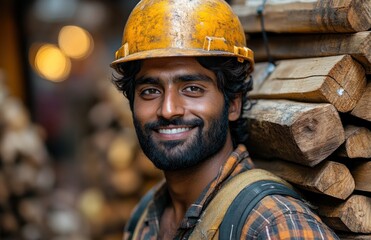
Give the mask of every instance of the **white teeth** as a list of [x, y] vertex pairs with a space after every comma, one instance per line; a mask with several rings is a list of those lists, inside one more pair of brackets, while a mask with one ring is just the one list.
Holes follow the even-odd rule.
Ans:
[[175, 134], [185, 132], [190, 130], [192, 128], [174, 128], [170, 129], [159, 129], [159, 133], [164, 134]]

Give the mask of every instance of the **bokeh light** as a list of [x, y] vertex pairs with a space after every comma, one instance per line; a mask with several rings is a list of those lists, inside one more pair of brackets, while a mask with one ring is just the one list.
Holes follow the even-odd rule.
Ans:
[[85, 58], [92, 52], [94, 44], [90, 33], [82, 28], [77, 26], [69, 25], [70, 26], [65, 26], [59, 31], [58, 41], [60, 49], [68, 56], [75, 59], [80, 59]]
[[52, 44], [44, 44], [39, 47], [36, 53], [34, 62], [34, 66], [38, 74], [44, 78], [55, 82], [59, 82], [65, 80], [69, 76], [71, 69], [71, 63], [69, 58], [65, 56], [63, 52], [56, 46]]
[[38, 50], [36, 54], [35, 61], [35, 67], [37, 72], [43, 77], [51, 81], [55, 82], [59, 82], [65, 80], [69, 75], [71, 71], [71, 62], [69, 58], [65, 56], [61, 50], [56, 46], [52, 44], [46, 44], [41, 46]]

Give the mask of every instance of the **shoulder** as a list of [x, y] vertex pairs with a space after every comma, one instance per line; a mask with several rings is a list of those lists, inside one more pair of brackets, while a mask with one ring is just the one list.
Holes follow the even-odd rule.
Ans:
[[255, 206], [246, 220], [242, 233], [249, 239], [296, 239], [296, 237], [303, 239], [338, 239], [336, 236], [321, 220], [310, 208], [306, 203], [300, 200], [280, 195], [272, 195], [266, 197]]
[[[132, 239], [132, 236], [136, 229], [137, 228], [141, 228], [145, 219], [149, 213], [149, 209], [150, 205], [153, 205], [154, 203], [155, 198], [163, 197], [164, 193], [165, 185], [164, 181], [161, 181], [161, 182], [154, 186], [141, 198], [139, 202], [133, 210], [129, 219], [125, 225], [124, 232], [124, 238], [122, 239]], [[154, 214], [156, 213], [151, 213]]]

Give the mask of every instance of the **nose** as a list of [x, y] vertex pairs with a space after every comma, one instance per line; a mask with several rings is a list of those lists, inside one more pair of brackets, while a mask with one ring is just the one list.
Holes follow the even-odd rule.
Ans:
[[169, 91], [165, 91], [161, 104], [161, 105], [158, 110], [157, 115], [166, 119], [170, 120], [184, 115], [185, 111], [182, 98], [176, 90], [173, 90]]

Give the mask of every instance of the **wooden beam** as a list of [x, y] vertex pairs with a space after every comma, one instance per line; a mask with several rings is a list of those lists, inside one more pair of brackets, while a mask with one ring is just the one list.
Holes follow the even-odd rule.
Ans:
[[263, 81], [257, 81], [254, 85], [254, 89], [250, 94], [251, 98], [287, 99], [308, 102], [317, 102], [330, 103], [334, 105], [338, 111], [343, 112], [351, 111], [356, 105], [366, 87], [366, 77], [365, 72], [361, 65], [356, 62], [348, 55], [326, 57], [290, 60], [284, 60], [277, 63], [277, 67], [269, 77]]
[[358, 190], [369, 192], [371, 192], [371, 161], [367, 161], [356, 165], [355, 167], [351, 169], [351, 172], [354, 178], [355, 182], [355, 189]]
[[[301, 34], [285, 35], [281, 34], [275, 35], [269, 35], [269, 50], [272, 57], [277, 60], [284, 59], [291, 59], [315, 57], [321, 57], [338, 55], [349, 54], [355, 59], [362, 64], [365, 69], [366, 73], [371, 74], [371, 32], [367, 31], [350, 34]], [[255, 60], [259, 62], [268, 60], [266, 50], [263, 44], [263, 40], [261, 37], [253, 36], [249, 36], [247, 43], [248, 47], [254, 51]]]
[[249, 140], [248, 147], [251, 152], [262, 157], [275, 157], [305, 165], [314, 166], [323, 160], [337, 149], [345, 140], [343, 127], [337, 111], [332, 104], [321, 104], [296, 102], [285, 100], [257, 100], [249, 111], [244, 115], [248, 121]]
[[[351, 115], [355, 116], [368, 121], [371, 122], [371, 81], [369, 81], [365, 90], [363, 93], [363, 94], [353, 110], [352, 109]], [[370, 66], [371, 68], [371, 63]]]
[[[365, 31], [371, 28], [371, 14], [370, 16], [371, 6], [369, 0], [347, 0], [339, 1], [317, 0], [308, 1], [290, 0], [283, 1], [281, 0], [271, 0], [266, 3], [263, 11], [265, 30], [271, 32], [298, 32], [302, 33], [319, 32], [354, 32]], [[232, 8], [239, 17], [243, 26], [245, 31], [249, 33], [262, 31], [261, 22], [261, 18], [258, 14], [258, 9], [262, 2], [261, 0], [245, 0], [232, 2]]]
[[371, 131], [368, 129], [364, 127], [360, 127], [351, 125], [347, 125], [346, 127], [345, 125], [345, 143], [339, 148], [338, 153], [339, 156], [351, 158], [371, 158]]
[[326, 200], [321, 202], [317, 201], [319, 204], [318, 212], [324, 222], [330, 227], [337, 230], [349, 232], [371, 234], [371, 198], [365, 196], [359, 195], [353, 195], [344, 202], [338, 202]]
[[264, 160], [262, 159], [254, 159], [254, 164], [259, 168], [265, 169], [290, 182], [300, 188], [313, 192], [319, 193], [344, 200], [351, 195], [355, 187], [355, 182], [348, 168], [343, 164], [331, 161], [325, 161], [313, 167], [304, 166], [299, 164], [291, 163], [287, 161], [275, 159]]
[[371, 240], [371, 234], [351, 234], [337, 233], [338, 237], [342, 240]]

